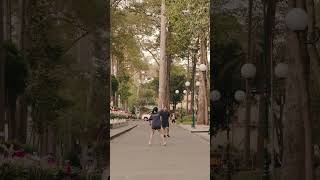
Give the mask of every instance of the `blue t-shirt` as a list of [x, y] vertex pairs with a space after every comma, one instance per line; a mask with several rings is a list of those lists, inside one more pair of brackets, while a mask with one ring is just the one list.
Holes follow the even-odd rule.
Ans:
[[167, 122], [169, 122], [170, 113], [167, 111], [162, 110], [160, 113], [161, 118], [162, 116], [162, 121]]
[[160, 128], [161, 126], [161, 122], [159, 113], [155, 114], [151, 114], [150, 120], [151, 118], [151, 124], [152, 128]]

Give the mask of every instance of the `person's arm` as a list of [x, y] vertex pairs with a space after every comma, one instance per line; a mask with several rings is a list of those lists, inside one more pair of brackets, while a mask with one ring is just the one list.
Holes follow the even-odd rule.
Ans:
[[161, 112], [157, 115], [159, 115], [159, 118], [162, 125], [162, 117], [163, 119], [162, 114]]
[[152, 115], [150, 115], [149, 120], [148, 118], [149, 124], [151, 126], [152, 119]]

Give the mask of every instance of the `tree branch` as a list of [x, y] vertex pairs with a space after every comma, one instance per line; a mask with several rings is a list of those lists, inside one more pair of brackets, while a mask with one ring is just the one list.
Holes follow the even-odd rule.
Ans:
[[80, 40], [84, 38], [91, 33], [88, 32], [86, 32], [80, 36], [73, 41], [70, 46], [66, 49], [65, 50], [62, 54], [63, 57], [67, 52], [69, 52], [69, 50], [73, 48], [76, 43], [80, 41]]
[[144, 46], [143, 45], [141, 42], [141, 40], [138, 40], [139, 43], [141, 47], [148, 51], [150, 53], [157, 64], [159, 66], [160, 66], [159, 62], [159, 58], [157, 58], [155, 54], [148, 48]]

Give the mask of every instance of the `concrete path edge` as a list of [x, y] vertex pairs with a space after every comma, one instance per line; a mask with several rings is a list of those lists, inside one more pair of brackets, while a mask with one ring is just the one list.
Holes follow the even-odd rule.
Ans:
[[200, 132], [191, 131], [183, 126], [184, 125], [179, 124], [180, 127], [185, 130], [190, 132], [192, 134], [196, 135], [206, 141], [210, 143], [210, 137], [209, 139], [204, 137], [198, 134], [201, 133], [205, 133], [200, 131]]
[[119, 132], [120, 133], [117, 133], [113, 135], [110, 134], [110, 140], [111, 140], [129, 131], [138, 126], [139, 125], [134, 125], [132, 126], [131, 126], [124, 130]]

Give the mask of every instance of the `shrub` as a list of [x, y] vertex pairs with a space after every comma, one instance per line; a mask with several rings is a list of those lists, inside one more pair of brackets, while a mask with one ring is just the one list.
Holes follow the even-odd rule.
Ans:
[[[13, 149], [16, 150], [22, 149], [27, 153], [32, 153], [34, 152], [34, 148], [30, 145], [26, 144], [22, 144], [18, 142], [14, 141], [2, 141], [1, 140], [0, 145], [4, 145], [8, 148], [10, 148], [11, 143], [13, 145]], [[4, 149], [0, 147], [0, 153], [3, 153], [4, 151]]]

